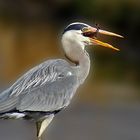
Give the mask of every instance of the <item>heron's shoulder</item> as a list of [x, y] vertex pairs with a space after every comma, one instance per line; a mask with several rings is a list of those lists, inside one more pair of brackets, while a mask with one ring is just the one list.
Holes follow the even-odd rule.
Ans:
[[29, 75], [35, 73], [36, 73], [50, 69], [49, 70], [51, 71], [52, 68], [53, 72], [56, 67], [60, 68], [65, 67], [70, 67], [69, 63], [65, 60], [63, 59], [50, 59], [48, 60], [47, 60], [38, 65], [37, 65], [29, 70], [23, 75], [26, 76], [24, 75]]
[[[67, 72], [71, 71], [72, 73], [73, 70], [71, 66], [66, 60], [62, 59], [50, 59], [52, 60], [48, 60], [44, 62], [38, 66], [37, 67], [38, 70], [41, 71], [39, 70], [44, 70], [45, 72], [46, 69], [51, 71], [54, 72], [58, 73], [61, 72], [67, 71]], [[34, 69], [36, 69], [35, 67]]]
[[46, 68], [49, 69], [53, 71], [55, 73], [57, 73], [57, 75], [65, 75], [66, 77], [69, 76], [67, 77], [72, 76], [74, 75], [75, 77], [75, 69], [73, 69], [73, 68], [66, 60], [62, 59], [52, 59], [54, 60], [50, 59], [52, 60], [47, 60], [46, 63], [45, 61], [43, 65], [44, 65], [48, 66], [48, 62], [49, 63], [49, 67]]
[[48, 60], [42, 63], [41, 65], [64, 65], [68, 66], [70, 64], [64, 59], [52, 59]]

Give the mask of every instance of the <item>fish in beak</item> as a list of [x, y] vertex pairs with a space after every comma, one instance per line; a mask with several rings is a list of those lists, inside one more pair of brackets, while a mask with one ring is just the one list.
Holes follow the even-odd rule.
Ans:
[[90, 27], [86, 27], [85, 29], [84, 27], [82, 31], [84, 36], [89, 37], [89, 39], [91, 43], [91, 44], [95, 45], [99, 45], [104, 47], [113, 49], [114, 50], [119, 51], [119, 49], [115, 47], [114, 47], [111, 45], [107, 43], [103, 42], [99, 40], [98, 40], [96, 36], [98, 35], [96, 34], [102, 34], [112, 36], [114, 36], [122, 38], [124, 37], [120, 35], [115, 33], [99, 29], [99, 28]]

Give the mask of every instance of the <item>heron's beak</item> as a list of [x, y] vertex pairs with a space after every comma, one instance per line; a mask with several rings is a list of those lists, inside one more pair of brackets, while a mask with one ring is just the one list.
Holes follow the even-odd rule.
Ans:
[[113, 49], [114, 50], [119, 51], [119, 49], [107, 43], [101, 41], [96, 38], [97, 33], [98, 34], [102, 34], [112, 36], [114, 36], [122, 38], [124, 37], [118, 34], [103, 30], [94, 28], [95, 27], [89, 27], [91, 28], [87, 28], [89, 29], [84, 32], [84, 33], [86, 37], [86, 33], [88, 38], [89, 36], [90, 42], [94, 45], [99, 45], [104, 47]]

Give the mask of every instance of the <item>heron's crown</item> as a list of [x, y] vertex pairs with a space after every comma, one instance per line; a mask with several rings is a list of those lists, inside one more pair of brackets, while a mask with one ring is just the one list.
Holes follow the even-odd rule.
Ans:
[[76, 23], [72, 23], [67, 26], [64, 30], [63, 34], [68, 31], [71, 30], [80, 30], [85, 27], [86, 27], [90, 26], [84, 23], [78, 22], [74, 22]]

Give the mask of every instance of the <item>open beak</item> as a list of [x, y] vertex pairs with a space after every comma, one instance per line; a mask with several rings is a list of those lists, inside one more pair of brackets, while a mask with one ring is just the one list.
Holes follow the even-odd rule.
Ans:
[[84, 33], [83, 31], [83, 35], [87, 36], [88, 38], [89, 36], [90, 42], [94, 45], [99, 45], [104, 47], [113, 49], [114, 50], [119, 51], [119, 49], [107, 43], [101, 41], [96, 38], [96, 36], [98, 33], [101, 34], [112, 36], [114, 36], [122, 38], [124, 37], [118, 34], [103, 30], [92, 27], [89, 27], [88, 30], [87, 29]]

